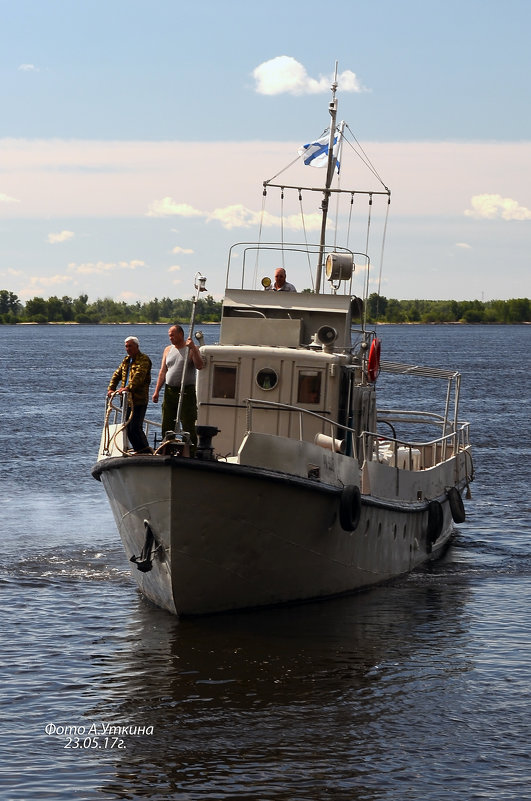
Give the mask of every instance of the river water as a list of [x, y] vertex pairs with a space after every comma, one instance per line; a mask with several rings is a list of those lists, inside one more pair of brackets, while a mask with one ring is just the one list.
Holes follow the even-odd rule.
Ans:
[[[1, 801], [144, 799], [291, 801], [433, 801], [487, 799], [523, 801], [531, 798], [531, 638], [530, 634], [531, 586], [529, 474], [529, 375], [530, 327], [381, 326], [383, 359], [461, 369], [463, 376], [461, 418], [471, 420], [476, 474], [464, 522], [443, 560], [395, 582], [346, 598], [287, 608], [180, 620], [154, 607], [140, 596], [132, 579], [102, 487], [89, 475], [99, 443], [107, 381], [122, 357], [124, 335], [137, 334], [156, 368], [167, 338], [165, 327], [110, 327], [0, 326], [2, 389], [0, 440], [3, 455], [1, 493], [3, 533], [0, 557], [2, 739], [0, 777]], [[381, 406], [407, 405], [395, 378], [380, 376]], [[218, 327], [204, 328], [207, 343], [217, 340]], [[151, 405], [148, 415], [156, 418], [160, 411]]]

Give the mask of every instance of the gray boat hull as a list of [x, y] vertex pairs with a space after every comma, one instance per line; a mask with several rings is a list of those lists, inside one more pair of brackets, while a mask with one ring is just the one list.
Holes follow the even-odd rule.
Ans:
[[454, 531], [448, 498], [443, 495], [436, 501], [437, 521], [433, 521], [433, 502], [408, 503], [358, 495], [360, 503], [354, 530], [349, 530], [342, 509], [344, 488], [271, 470], [217, 461], [204, 461], [179, 457], [139, 456], [101, 460], [93, 469], [93, 476], [103, 482], [128, 559], [134, 576], [143, 594], [157, 605], [179, 615], [193, 615], [292, 602], [343, 594], [385, 581], [409, 571], [440, 554]]

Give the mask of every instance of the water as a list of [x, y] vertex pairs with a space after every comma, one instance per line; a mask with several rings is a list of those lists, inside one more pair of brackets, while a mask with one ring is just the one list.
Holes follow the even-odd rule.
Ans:
[[[1, 801], [139, 799], [298, 801], [434, 801], [483, 799], [531, 799], [530, 737], [531, 643], [529, 632], [531, 569], [529, 530], [529, 327], [382, 326], [383, 359], [461, 368], [463, 376], [462, 418], [471, 420], [477, 474], [466, 520], [443, 560], [394, 583], [344, 599], [294, 607], [181, 621], [149, 604], [135, 589], [101, 485], [89, 476], [99, 443], [107, 381], [121, 358], [124, 335], [135, 332], [156, 367], [167, 338], [165, 327], [42, 327], [0, 327], [2, 386], [1, 420], [3, 537], [0, 555], [2, 744], [0, 795]], [[385, 407], [403, 401], [397, 380], [381, 375], [380, 386], [392, 399]], [[205, 327], [206, 341], [216, 341], [218, 328]], [[150, 405], [149, 416], [161, 414]]]

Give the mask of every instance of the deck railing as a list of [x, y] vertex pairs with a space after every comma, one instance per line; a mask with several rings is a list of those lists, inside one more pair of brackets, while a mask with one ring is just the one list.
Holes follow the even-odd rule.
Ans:
[[[442, 462], [454, 455], [469, 449], [470, 445], [470, 428], [468, 422], [460, 422], [457, 430], [428, 441], [419, 441], [403, 440], [393, 437], [377, 435], [373, 432], [363, 431], [359, 438], [361, 445], [363, 462], [371, 460], [375, 457], [379, 460], [384, 456], [389, 466], [398, 467], [402, 451], [402, 458], [405, 449], [407, 455], [408, 469], [426, 469]], [[414, 467], [417, 451], [419, 455], [418, 467]]]
[[[120, 426], [121, 430], [125, 428], [129, 420], [131, 410], [128, 404], [128, 392], [121, 393], [115, 392], [110, 398], [106, 397], [105, 406], [105, 416], [104, 429], [109, 433], [109, 426]], [[145, 418], [144, 421], [144, 431], [148, 439], [152, 429], [155, 430], [154, 438], [156, 441], [157, 433], [161, 431], [161, 423]], [[107, 432], [107, 450], [111, 446], [110, 436]], [[112, 437], [116, 437], [116, 430]]]
[[268, 411], [286, 411], [290, 413], [298, 414], [299, 420], [299, 440], [304, 442], [304, 421], [306, 417], [320, 420], [330, 428], [330, 436], [335, 439], [334, 429], [340, 428], [346, 432], [350, 432], [355, 435], [354, 429], [348, 427], [340, 424], [330, 419], [330, 417], [298, 406], [282, 403], [249, 398], [245, 400], [246, 410], [246, 433], [251, 433], [253, 429], [253, 410]]
[[[245, 400], [246, 406], [246, 433], [253, 432], [253, 411], [285, 411], [292, 414], [297, 414], [299, 419], [299, 441], [306, 441], [304, 435], [304, 423], [307, 418], [321, 420], [330, 431], [330, 442], [337, 443], [337, 429], [341, 430], [344, 435], [341, 451], [357, 454], [361, 464], [379, 458], [379, 451], [385, 442], [387, 448], [391, 446], [393, 453], [392, 466], [398, 467], [399, 455], [399, 448], [407, 448], [408, 458], [408, 469], [414, 469], [414, 451], [420, 451], [420, 460], [419, 469], [425, 469], [469, 448], [469, 422], [459, 422], [456, 430], [426, 441], [401, 440], [395, 436], [383, 437], [380, 433], [373, 431], [356, 432], [353, 428], [332, 420], [328, 416], [293, 405], [249, 398]], [[444, 416], [432, 413], [401, 410], [387, 410], [378, 414], [378, 421], [391, 423], [396, 422], [420, 425], [434, 425], [443, 430], [449, 426]], [[350, 449], [346, 442], [350, 439]], [[340, 450], [334, 444], [332, 448]]]

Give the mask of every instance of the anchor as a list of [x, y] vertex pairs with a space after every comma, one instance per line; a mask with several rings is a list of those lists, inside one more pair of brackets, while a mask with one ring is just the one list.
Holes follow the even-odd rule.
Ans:
[[[130, 558], [130, 561], [136, 564], [137, 568], [142, 572], [149, 572], [152, 568], [152, 562], [153, 558], [162, 547], [156, 540], [148, 520], [146, 519], [143, 521], [146, 532], [145, 541], [140, 556], [138, 557], [134, 555]], [[152, 547], [155, 542], [156, 547], [152, 550]]]

